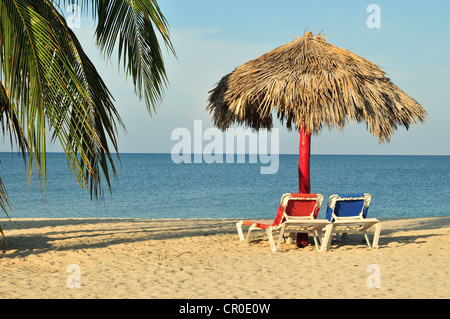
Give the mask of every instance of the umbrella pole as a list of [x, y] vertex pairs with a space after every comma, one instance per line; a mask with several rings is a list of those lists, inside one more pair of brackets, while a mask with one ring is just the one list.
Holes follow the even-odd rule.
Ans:
[[300, 131], [299, 159], [298, 171], [299, 177], [299, 193], [309, 194], [311, 190], [310, 187], [310, 162], [311, 140], [311, 133], [306, 130], [304, 126], [304, 121], [302, 127]]
[[[311, 140], [311, 133], [306, 130], [303, 120], [302, 127], [300, 133], [299, 157], [298, 170], [299, 193], [308, 194], [311, 192], [310, 186], [310, 162]], [[297, 245], [300, 247], [306, 247], [308, 244], [308, 233], [298, 233], [297, 236]]]

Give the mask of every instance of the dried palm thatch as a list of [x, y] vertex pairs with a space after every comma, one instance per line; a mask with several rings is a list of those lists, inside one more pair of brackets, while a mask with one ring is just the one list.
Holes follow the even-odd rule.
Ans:
[[379, 137], [380, 142], [388, 141], [399, 124], [408, 128], [412, 124], [425, 121], [426, 112], [418, 103], [395, 85], [377, 65], [351, 52], [326, 42], [322, 34], [314, 35], [310, 32], [305, 32], [304, 36], [246, 63], [222, 78], [214, 89], [210, 93], [207, 110], [213, 114], [215, 126], [225, 131], [232, 123], [244, 124], [255, 129], [266, 128], [270, 129], [273, 125], [272, 113], [275, 107], [278, 117], [291, 130], [293, 126], [300, 131], [303, 121], [307, 131], [316, 134], [325, 126], [342, 130], [348, 121], [365, 122], [372, 134]]

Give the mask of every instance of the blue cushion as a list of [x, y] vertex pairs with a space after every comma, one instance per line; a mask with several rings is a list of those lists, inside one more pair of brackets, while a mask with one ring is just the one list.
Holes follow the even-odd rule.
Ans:
[[327, 220], [332, 221], [332, 210], [328, 205], [326, 215], [326, 219], [329, 219]]
[[363, 208], [364, 204], [364, 200], [352, 200], [350, 201], [338, 201], [336, 202], [334, 212], [336, 216], [341, 217], [358, 217], [361, 212]]
[[[334, 210], [334, 214], [339, 217], [355, 217], [359, 216], [364, 206], [364, 199], [357, 199], [355, 198], [360, 198], [364, 196], [362, 192], [361, 194], [338, 194], [339, 197], [344, 198], [354, 198], [356, 200], [348, 199], [350, 200], [340, 201], [341, 200], [336, 201]], [[332, 214], [333, 210], [329, 207], [327, 207], [326, 218], [332, 222]], [[368, 206], [363, 212], [363, 217], [366, 218], [368, 211]]]

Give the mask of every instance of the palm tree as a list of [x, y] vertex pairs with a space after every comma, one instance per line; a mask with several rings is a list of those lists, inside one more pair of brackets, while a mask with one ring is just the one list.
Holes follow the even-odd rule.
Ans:
[[[39, 181], [46, 181], [46, 142], [48, 133], [52, 143], [58, 141], [64, 150], [69, 164], [81, 188], [90, 190], [91, 198], [98, 198], [102, 193], [102, 186], [105, 180], [111, 192], [111, 176], [117, 176], [110, 148], [118, 152], [117, 140], [118, 128], [126, 129], [114, 105], [113, 97], [83, 49], [74, 33], [68, 26], [60, 8], [72, 3], [80, 6], [83, 15], [91, 11], [96, 23], [95, 37], [97, 45], [106, 58], [110, 58], [114, 50], [118, 50], [119, 64], [123, 63], [126, 75], [133, 79], [136, 94], [145, 101], [150, 116], [162, 98], [168, 80], [158, 39], [158, 34], [169, 50], [175, 55], [168, 31], [168, 24], [155, 0], [83, 0], [77, 1], [53, 0], [0, 0], [0, 118], [4, 135], [8, 134], [12, 145], [16, 145], [28, 164], [28, 179], [34, 173]], [[0, 178], [0, 208], [8, 215], [9, 203], [3, 183]]]

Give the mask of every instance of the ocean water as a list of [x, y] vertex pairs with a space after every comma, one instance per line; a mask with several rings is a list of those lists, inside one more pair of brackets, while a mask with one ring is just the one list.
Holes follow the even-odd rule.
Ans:
[[[88, 191], [80, 189], [68, 165], [64, 154], [53, 153], [47, 154], [47, 193], [44, 197], [44, 190], [33, 177], [28, 184], [26, 165], [21, 157], [12, 153], [0, 153], [0, 175], [5, 185], [13, 210], [12, 218], [244, 218], [274, 218], [282, 193], [297, 192], [298, 184], [297, 167], [298, 155], [280, 155], [278, 173], [271, 175], [260, 175], [261, 163], [228, 163], [174, 164], [169, 154], [120, 154], [120, 161], [116, 161], [118, 179], [112, 182], [112, 194], [104, 188], [104, 198], [92, 201]], [[450, 156], [393, 156], [311, 155], [311, 192], [323, 194], [325, 199], [318, 217], [325, 218], [326, 204], [330, 195], [340, 193], [369, 193], [373, 196], [368, 217], [392, 218], [450, 216]]]

